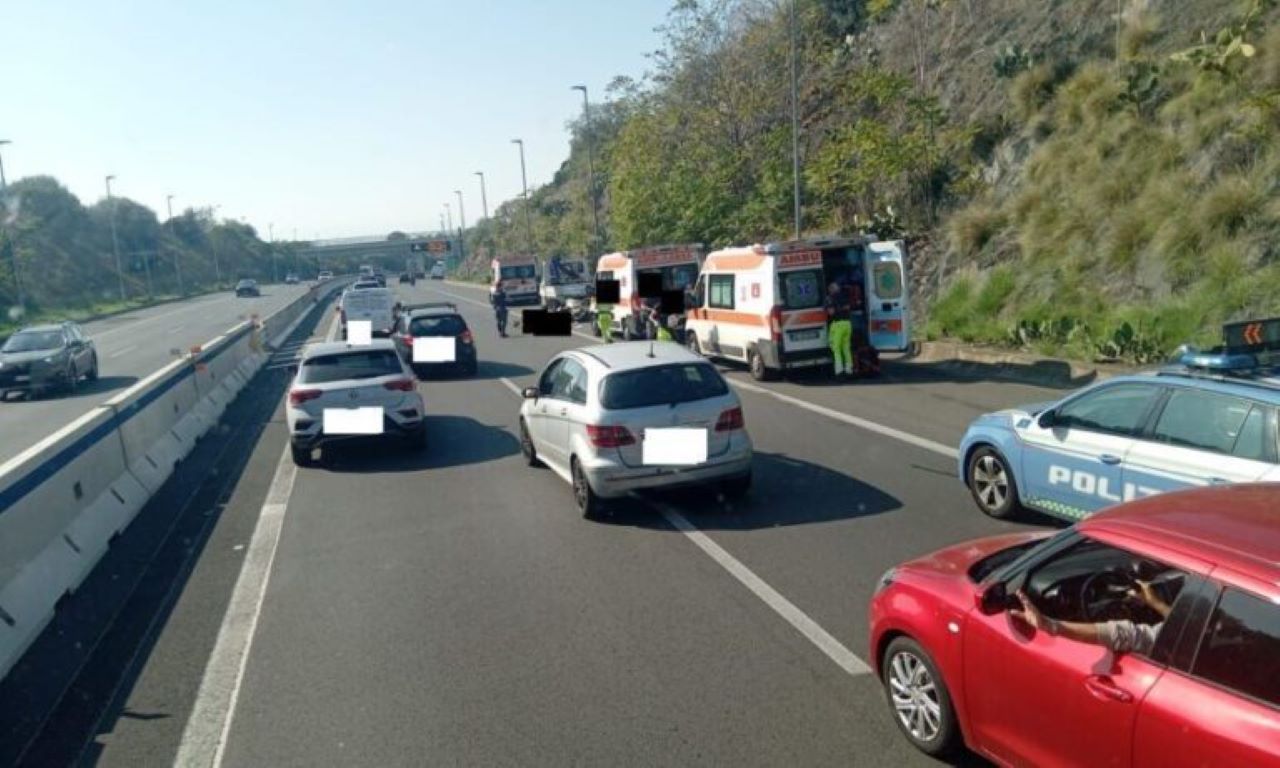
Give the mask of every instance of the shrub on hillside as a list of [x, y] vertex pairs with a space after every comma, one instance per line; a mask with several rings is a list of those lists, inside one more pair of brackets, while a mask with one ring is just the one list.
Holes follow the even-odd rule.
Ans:
[[981, 204], [974, 204], [955, 213], [947, 223], [948, 243], [954, 251], [964, 256], [972, 256], [981, 252], [991, 240], [1007, 223], [1007, 217], [1004, 212], [993, 206]]

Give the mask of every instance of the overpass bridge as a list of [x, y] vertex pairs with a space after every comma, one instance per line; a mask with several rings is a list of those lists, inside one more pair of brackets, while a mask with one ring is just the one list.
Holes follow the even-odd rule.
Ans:
[[327, 269], [349, 263], [352, 268], [364, 264], [379, 266], [386, 272], [398, 272], [402, 270], [408, 257], [422, 257], [424, 266], [427, 270], [435, 260], [444, 259], [449, 269], [453, 270], [465, 255], [457, 238], [435, 233], [414, 233], [392, 239], [385, 236], [370, 236], [320, 240], [299, 243], [296, 248], [297, 256], [316, 265], [318, 269]]

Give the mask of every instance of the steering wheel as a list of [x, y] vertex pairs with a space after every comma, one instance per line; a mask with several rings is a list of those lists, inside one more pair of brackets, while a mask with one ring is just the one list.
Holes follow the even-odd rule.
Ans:
[[[1086, 619], [1091, 622], [1099, 621], [1098, 615], [1102, 613], [1101, 609], [1110, 607], [1127, 600], [1129, 591], [1135, 587], [1136, 569], [1111, 568], [1093, 574], [1086, 578], [1081, 588], [1081, 604]], [[1096, 591], [1097, 597], [1092, 597]]]

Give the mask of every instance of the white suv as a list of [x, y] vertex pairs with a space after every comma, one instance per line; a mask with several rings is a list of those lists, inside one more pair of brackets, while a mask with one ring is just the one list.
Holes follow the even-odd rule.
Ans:
[[404, 364], [390, 340], [377, 339], [368, 345], [354, 345], [343, 342], [313, 343], [305, 348], [289, 391], [286, 415], [291, 438], [292, 457], [297, 465], [306, 466], [311, 463], [314, 449], [336, 441], [382, 436], [404, 439], [414, 448], [424, 448], [426, 443], [425, 407], [412, 373]]
[[594, 346], [558, 354], [541, 373], [537, 386], [525, 388], [519, 419], [521, 450], [530, 466], [543, 463], [573, 485], [576, 508], [586, 518], [598, 513], [603, 499], [622, 496], [636, 490], [707, 484], [719, 485], [728, 499], [740, 499], [750, 490], [753, 447], [745, 426], [741, 402], [716, 369], [704, 359], [673, 343], [634, 342]]

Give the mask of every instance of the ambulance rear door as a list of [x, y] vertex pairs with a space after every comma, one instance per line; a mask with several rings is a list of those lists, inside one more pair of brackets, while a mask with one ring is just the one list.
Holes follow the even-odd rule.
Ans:
[[870, 344], [879, 351], [906, 351], [910, 341], [910, 308], [905, 269], [905, 243], [899, 240], [869, 243], [864, 254], [864, 270]]

